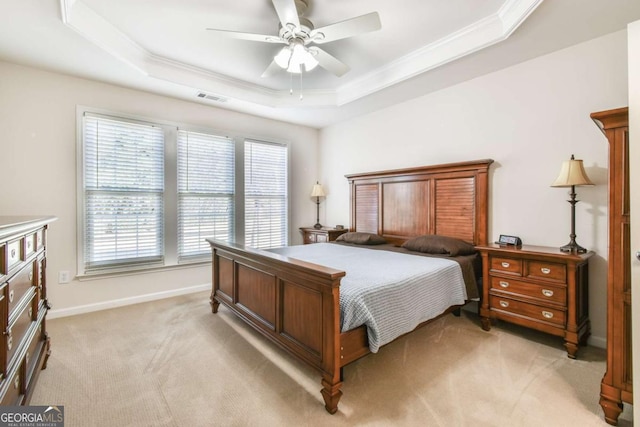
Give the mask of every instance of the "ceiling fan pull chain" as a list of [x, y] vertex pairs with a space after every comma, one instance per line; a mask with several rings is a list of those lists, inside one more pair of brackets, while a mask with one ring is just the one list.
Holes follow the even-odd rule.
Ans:
[[303, 99], [302, 86], [302, 78], [304, 71], [304, 65], [301, 66], [300, 75], [300, 101], [304, 100]]

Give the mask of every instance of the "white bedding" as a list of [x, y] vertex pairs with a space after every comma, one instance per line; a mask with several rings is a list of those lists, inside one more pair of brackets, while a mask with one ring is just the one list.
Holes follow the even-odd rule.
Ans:
[[314, 244], [276, 248], [269, 251], [293, 258], [345, 271], [346, 275], [341, 281], [340, 292], [341, 330], [344, 332], [366, 324], [371, 352], [377, 352], [381, 346], [390, 342], [399, 336], [413, 330], [418, 324], [435, 317], [452, 305], [463, 304], [467, 298], [467, 294], [460, 266], [457, 262], [444, 258], [434, 258], [327, 243]]

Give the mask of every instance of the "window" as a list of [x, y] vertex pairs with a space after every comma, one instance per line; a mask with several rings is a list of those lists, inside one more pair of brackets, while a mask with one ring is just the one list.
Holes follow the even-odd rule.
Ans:
[[194, 132], [178, 131], [178, 251], [180, 259], [195, 256], [210, 255], [210, 247], [204, 238], [209, 237], [227, 241], [233, 240], [234, 232], [235, 154], [235, 144], [232, 139]]
[[164, 134], [162, 129], [147, 124], [119, 121], [88, 115], [84, 119], [85, 155], [84, 159], [85, 237], [85, 269], [98, 269], [106, 265], [159, 262], [163, 259]]
[[78, 276], [176, 265], [182, 263], [210, 261], [210, 248], [206, 238], [244, 243], [257, 249], [288, 245], [288, 178], [288, 144], [251, 139], [162, 122], [119, 117], [115, 115], [81, 107], [79, 111], [79, 177]]
[[286, 146], [258, 141], [246, 140], [244, 149], [245, 157], [245, 241], [247, 245], [257, 248], [269, 248], [287, 245], [288, 203], [288, 174], [287, 167], [288, 159]]

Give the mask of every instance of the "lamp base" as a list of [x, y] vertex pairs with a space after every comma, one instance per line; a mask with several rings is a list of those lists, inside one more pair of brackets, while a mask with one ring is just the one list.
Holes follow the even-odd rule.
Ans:
[[317, 223], [312, 227], [315, 229], [321, 229], [323, 227], [319, 222]]
[[587, 251], [587, 249], [578, 245], [575, 241], [571, 241], [571, 242], [564, 246], [560, 247], [561, 252], [566, 252], [570, 253], [572, 252], [580, 254], [588, 252]]

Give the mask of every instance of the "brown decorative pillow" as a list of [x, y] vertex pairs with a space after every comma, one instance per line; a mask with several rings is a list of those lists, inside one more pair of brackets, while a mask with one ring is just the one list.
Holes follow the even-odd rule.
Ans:
[[348, 243], [358, 244], [363, 245], [375, 245], [387, 243], [385, 239], [381, 236], [372, 233], [358, 232], [347, 232], [337, 237], [335, 241], [342, 241]]
[[476, 253], [476, 249], [473, 245], [459, 239], [438, 235], [423, 235], [408, 240], [402, 244], [402, 247], [412, 251], [423, 252], [423, 253], [445, 255], [449, 256], [468, 255]]

